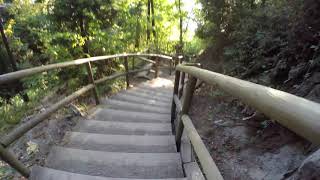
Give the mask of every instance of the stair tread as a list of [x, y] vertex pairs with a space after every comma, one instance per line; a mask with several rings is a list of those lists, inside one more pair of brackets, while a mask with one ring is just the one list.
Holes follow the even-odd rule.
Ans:
[[[68, 172], [66, 171], [57, 170], [43, 167], [35, 166], [34, 168], [33, 166], [31, 173], [30, 180], [152, 180], [150, 179], [142, 179], [124, 178], [113, 178], [109, 177], [93, 176], [80, 174]], [[165, 179], [157, 179], [160, 180], [186, 180], [186, 178], [173, 178], [167, 179], [169, 178]]]
[[149, 112], [160, 113], [169, 114], [170, 112], [170, 106], [166, 107], [152, 106], [144, 104], [125, 101], [113, 99], [107, 99], [104, 104], [105, 108], [109, 108], [108, 107], [115, 109], [118, 109], [143, 112]]
[[141, 84], [135, 87], [139, 89], [144, 89], [150, 91], [154, 91], [166, 94], [167, 92], [167, 94], [172, 93], [173, 87], [153, 87], [152, 85], [146, 84]]
[[73, 132], [67, 132], [65, 138], [67, 141], [66, 147], [82, 149], [114, 152], [140, 152], [138, 153], [147, 152], [154, 152], [158, 153], [165, 152], [176, 152], [175, 140], [173, 135], [162, 136], [128, 135], [109, 135], [89, 133]]
[[108, 134], [132, 135], [148, 135], [146, 134], [153, 135], [171, 135], [171, 124], [169, 123], [152, 123], [138, 122], [140, 123], [132, 122], [124, 122], [106, 121], [86, 120], [82, 120], [84, 121], [79, 121], [79, 122], [74, 129], [74, 131], [83, 132], [93, 133]]
[[168, 97], [155, 95], [146, 93], [131, 91], [124, 91], [126, 92], [121, 92], [120, 94], [122, 93], [130, 95], [139, 97], [144, 98], [146, 98], [154, 100], [161, 101], [165, 103], [171, 102], [172, 98], [173, 97]]
[[131, 92], [138, 92], [147, 94], [156, 95], [167, 97], [172, 97], [172, 93], [171, 91], [165, 92], [160, 90], [154, 89], [142, 88], [138, 87], [134, 87], [129, 89], [126, 91]]
[[183, 177], [182, 166], [179, 153], [134, 153], [112, 152], [108, 152], [87, 150], [83, 150], [60, 147], [53, 147], [49, 155], [47, 161], [47, 167], [70, 172], [95, 176], [130, 178], [174, 178]]
[[99, 107], [101, 108], [96, 108], [94, 112], [88, 116], [90, 117], [89, 118], [97, 120], [108, 121], [129, 122], [165, 122], [169, 123], [170, 121], [170, 115], [168, 114], [159, 113], [141, 112], [129, 111], [117, 109], [105, 108], [103, 108]]
[[115, 95], [109, 98], [113, 99], [130, 102], [143, 104], [148, 105], [154, 106], [157, 107], [171, 107], [171, 102], [167, 102], [161, 101], [154, 99], [153, 99], [142, 97], [137, 96], [125, 93], [120, 93]]

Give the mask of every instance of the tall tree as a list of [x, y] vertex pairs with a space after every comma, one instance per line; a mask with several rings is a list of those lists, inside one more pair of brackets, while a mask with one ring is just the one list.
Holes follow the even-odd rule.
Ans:
[[2, 40], [4, 44], [9, 58], [13, 71], [17, 71], [18, 70], [17, 63], [14, 57], [10, 48], [9, 43], [4, 31], [3, 21], [1, 17], [0, 18], [0, 29]]
[[69, 0], [55, 0], [54, 3], [54, 7], [52, 15], [55, 21], [57, 21], [60, 27], [66, 30], [70, 30], [74, 32], [78, 32], [84, 39], [85, 43], [84, 42], [83, 49], [84, 53], [89, 54], [89, 36], [91, 35], [95, 28], [106, 28], [111, 27], [113, 20], [116, 16], [116, 12], [112, 5], [112, 0], [98, 1]]
[[150, 27], [151, 12], [151, 0], [148, 0], [147, 3], [147, 45], [150, 41], [150, 37], [151, 33], [150, 34], [150, 29], [151, 25]]

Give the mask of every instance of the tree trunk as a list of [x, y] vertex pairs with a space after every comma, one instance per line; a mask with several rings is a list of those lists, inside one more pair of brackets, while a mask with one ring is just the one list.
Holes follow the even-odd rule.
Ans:
[[180, 29], [180, 46], [182, 49], [183, 45], [183, 22], [181, 8], [181, 0], [178, 0], [178, 4], [179, 14], [180, 25], [179, 23]]
[[83, 38], [85, 38], [85, 42], [83, 48], [83, 52], [87, 54], [85, 55], [88, 56], [89, 54], [89, 50], [87, 38], [88, 33], [87, 33], [86, 29], [86, 25], [84, 21], [85, 21], [83, 17], [81, 17], [79, 18], [80, 26], [80, 33]]
[[13, 71], [17, 71], [18, 70], [17, 65], [17, 63], [10, 49], [8, 40], [4, 32], [4, 30], [2, 18], [0, 18], [0, 28], [2, 39], [4, 44], [9, 57], [9, 58]]
[[[8, 40], [4, 32], [3, 21], [1, 17], [0, 20], [0, 30], [2, 38], [4, 44], [10, 61], [12, 68], [13, 71], [18, 71], [17, 63], [14, 57], [10, 48]], [[23, 92], [24, 88], [22, 82], [19, 80], [13, 82], [8, 86], [12, 87], [14, 87], [15, 91], [15, 93], [20, 93], [24, 101], [27, 102], [29, 101], [29, 98], [25, 92]], [[11, 85], [12, 83], [12, 86]]]
[[148, 0], [147, 3], [148, 3], [147, 6], [147, 44], [149, 44], [150, 38], [150, 21], [151, 7], [150, 0]]
[[150, 0], [151, 7], [152, 21], [152, 30], [155, 43], [156, 41], [157, 37], [156, 34], [155, 21], [155, 17], [154, 13], [155, 15], [154, 10], [154, 1], [152, 0]]

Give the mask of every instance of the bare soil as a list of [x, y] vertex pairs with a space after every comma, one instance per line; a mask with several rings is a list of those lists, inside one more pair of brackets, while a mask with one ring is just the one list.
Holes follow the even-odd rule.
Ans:
[[239, 179], [248, 180], [276, 180], [285, 179], [290, 176], [291, 172], [295, 171], [310, 152], [312, 147], [310, 143], [299, 137], [290, 131], [262, 115], [252, 116], [252, 118], [246, 118], [255, 112], [236, 99], [212, 86], [203, 85], [195, 94], [193, 100], [190, 114], [195, 125], [199, 133], [206, 145], [223, 176], [227, 180]]

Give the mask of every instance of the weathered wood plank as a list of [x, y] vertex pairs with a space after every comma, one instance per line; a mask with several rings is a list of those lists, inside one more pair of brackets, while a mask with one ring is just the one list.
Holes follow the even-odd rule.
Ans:
[[191, 120], [188, 115], [183, 115], [181, 119], [184, 125], [188, 136], [193, 146], [193, 148], [198, 158], [203, 170], [205, 175], [208, 180], [223, 180], [223, 178], [206, 147], [198, 133], [193, 125]]
[[93, 62], [98, 61], [111, 59], [125, 57], [157, 57], [162, 59], [171, 61], [172, 57], [156, 54], [142, 54], [136, 53], [138, 54], [118, 54], [114, 55], [100, 56], [88, 58], [79, 59], [72, 61], [47, 65], [31, 68], [18, 71], [0, 75], [0, 84], [6, 83], [15, 80], [19, 79], [43, 72], [50, 70], [68, 67], [70, 66], [74, 66], [87, 63], [89, 62]]
[[[186, 87], [185, 93], [182, 105], [181, 115], [186, 114], [188, 113], [191, 103], [197, 80], [195, 77], [190, 77]], [[177, 120], [176, 137], [177, 150], [180, 151], [181, 139], [184, 126], [182, 122], [181, 117]]]
[[185, 72], [200, 79], [209, 84], [214, 84], [226, 92], [235, 97], [239, 98], [244, 102], [250, 105], [271, 118], [277, 121], [284, 126], [301, 136], [316, 144], [320, 144], [320, 104], [308, 100], [285, 92], [268, 87], [242, 80], [221, 74], [195, 67], [179, 65], [176, 70]]

